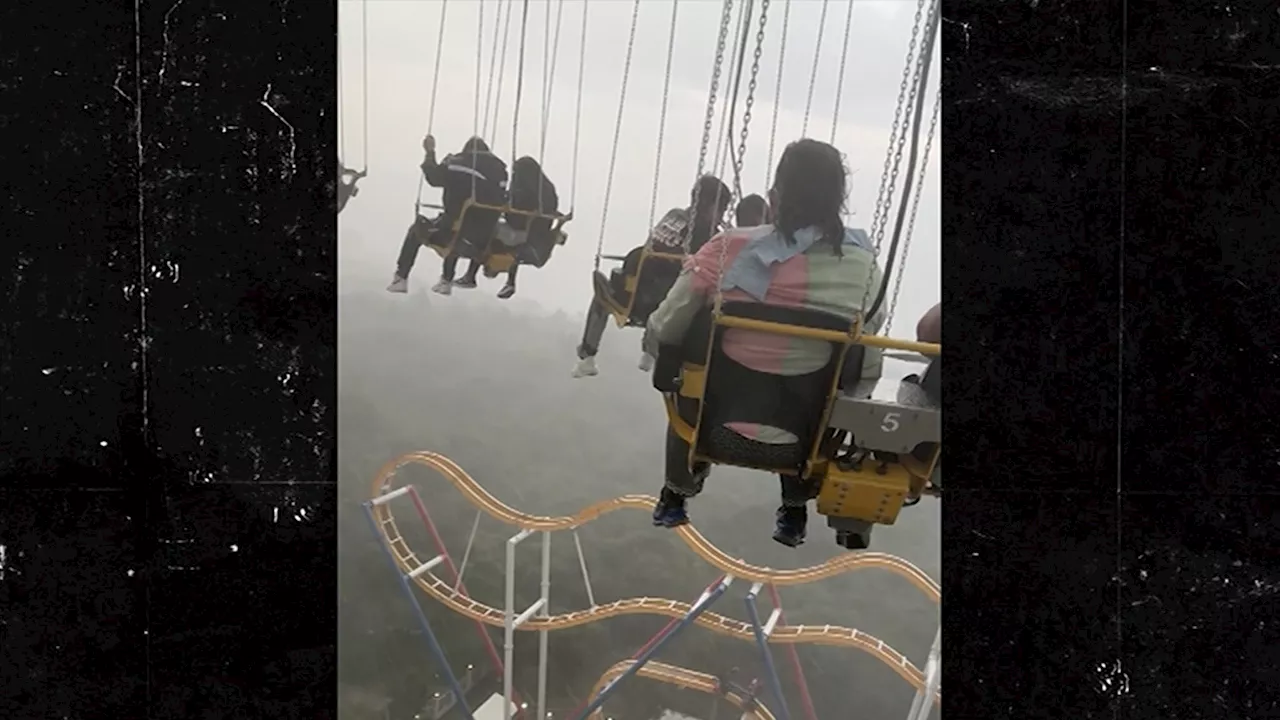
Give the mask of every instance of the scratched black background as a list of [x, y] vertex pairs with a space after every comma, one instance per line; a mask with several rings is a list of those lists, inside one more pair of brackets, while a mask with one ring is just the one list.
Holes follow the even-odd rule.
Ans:
[[335, 446], [335, 218], [334, 214], [336, 5], [322, 0], [141, 2], [72, 2], [9, 2], [0, 7], [0, 222], [3, 226], [0, 325], [0, 542], [5, 548], [0, 608], [0, 718], [322, 718], [334, 716], [336, 591], [333, 450]]
[[[0, 718], [330, 718], [335, 712], [334, 301], [335, 3], [186, 0], [141, 4], [13, 1], [0, 6], [0, 293], [0, 689]], [[1117, 3], [1087, 0], [944, 1], [944, 295], [947, 306], [948, 496], [944, 510], [946, 711], [951, 720], [1049, 717], [1280, 718], [1280, 564], [1276, 371], [1280, 104], [1277, 15], [1269, 3]]]
[[1280, 433], [1272, 418], [1280, 417], [1278, 310], [1280, 199], [1280, 20], [1274, 3], [1040, 1], [980, 2], [945, 0], [944, 17], [943, 203], [948, 467], [943, 539], [945, 701], [948, 720], [1011, 718], [1252, 719], [1280, 717]]

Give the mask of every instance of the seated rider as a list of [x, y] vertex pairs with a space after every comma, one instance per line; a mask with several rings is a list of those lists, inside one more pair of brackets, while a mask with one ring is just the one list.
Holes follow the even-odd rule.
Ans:
[[342, 211], [350, 198], [354, 197], [358, 194], [357, 181], [366, 176], [367, 172], [347, 169], [339, 159], [338, 170], [338, 184], [337, 188], [338, 200], [338, 213]]
[[[558, 214], [558, 196], [554, 184], [547, 178], [538, 162], [534, 158], [526, 156], [515, 161], [512, 167], [512, 176], [510, 186], [510, 205], [512, 209], [539, 213], [537, 217], [516, 213], [506, 213], [505, 224], [512, 236], [509, 245], [514, 246], [515, 261], [509, 269], [506, 282], [497, 294], [502, 300], [512, 297], [516, 291], [516, 280], [519, 264], [525, 262], [540, 267], [547, 260], [556, 240], [551, 216]], [[467, 274], [474, 280], [474, 272], [469, 269]]]
[[755, 227], [766, 224], [770, 221], [768, 204], [764, 197], [757, 194], [752, 194], [741, 199], [735, 210], [736, 227], [741, 228]]
[[[441, 162], [435, 160], [435, 138], [429, 135], [422, 140], [425, 155], [421, 168], [426, 184], [441, 188], [443, 212], [431, 221], [418, 217], [406, 234], [397, 263], [397, 270], [387, 291], [406, 294], [408, 277], [421, 244], [449, 245], [454, 224], [461, 216], [467, 200], [486, 205], [503, 205], [506, 201], [507, 167], [478, 136], [470, 138], [459, 153], [445, 157]], [[486, 211], [467, 211], [457, 238], [443, 263], [441, 278], [431, 290], [441, 294], [450, 294], [458, 260], [464, 250], [482, 252], [493, 232], [498, 220], [498, 213]], [[480, 261], [473, 256], [473, 264]]]
[[[697, 181], [691, 193], [690, 206], [695, 222], [690, 226], [691, 211], [687, 208], [674, 208], [668, 211], [651, 231], [646, 244], [653, 252], [672, 254], [696, 253], [722, 226], [724, 215], [731, 201], [731, 191], [721, 180], [711, 175], [705, 175]], [[678, 273], [678, 266], [667, 260], [651, 260], [640, 276], [629, 320], [641, 325], [666, 294]], [[610, 314], [594, 293], [587, 314], [583, 336], [577, 351], [579, 360], [573, 372], [574, 377], [595, 376], [598, 372], [595, 360]], [[612, 297], [617, 304], [625, 307], [625, 280], [638, 271], [644, 245], [629, 251], [620, 268], [612, 271], [609, 283]]]
[[[775, 224], [727, 231], [713, 239], [685, 263], [683, 271], [660, 306], [650, 315], [643, 342], [647, 353], [656, 356], [659, 345], [681, 345], [697, 314], [714, 300], [719, 286], [726, 301], [745, 301], [825, 311], [847, 317], [851, 323], [862, 310], [861, 303], [869, 285], [878, 288], [881, 278], [874, 251], [864, 234], [844, 228], [842, 218], [847, 174], [838, 150], [829, 144], [804, 138], [789, 145], [780, 159], [769, 199]], [[792, 339], [780, 345], [778, 337], [747, 330], [731, 329], [725, 332], [723, 350], [737, 362], [753, 370], [789, 376], [811, 373], [829, 363], [831, 346], [823, 341]], [[699, 494], [711, 467], [703, 463], [691, 473], [687, 464], [688, 444], [671, 428], [667, 430], [665, 483], [653, 513], [654, 525], [674, 527], [688, 523], [686, 500]], [[793, 547], [805, 541], [808, 501], [816, 496], [819, 483], [785, 475], [781, 477], [782, 503], [776, 513], [775, 541]], [[732, 423], [728, 428], [749, 442], [792, 445], [800, 439], [777, 427]], [[880, 376], [882, 358], [878, 349], [866, 348], [861, 377], [871, 380]], [[880, 312], [865, 325], [873, 333], [883, 320]]]

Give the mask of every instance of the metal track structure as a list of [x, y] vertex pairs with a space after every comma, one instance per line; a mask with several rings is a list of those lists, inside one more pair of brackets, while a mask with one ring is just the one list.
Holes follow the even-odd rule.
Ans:
[[[917, 690], [907, 720], [927, 720], [931, 708], [940, 702], [940, 628], [922, 671], [886, 643], [860, 630], [832, 625], [814, 626], [786, 624], [776, 587], [805, 584], [861, 569], [878, 568], [902, 576], [937, 604], [941, 599], [938, 583], [906, 560], [879, 552], [847, 552], [807, 569], [779, 570], [750, 564], [727, 555], [690, 526], [675, 528], [680, 539], [696, 554], [723, 574], [692, 604], [664, 598], [628, 598], [602, 604], [596, 603], [577, 528], [606, 514], [623, 509], [651, 511], [655, 498], [631, 494], [593, 504], [571, 516], [550, 517], [528, 514], [501, 503], [448, 457], [428, 451], [405, 454], [382, 466], [372, 483], [372, 498], [362, 504], [367, 519], [413, 607], [432, 654], [465, 720], [474, 720], [473, 712], [419, 601], [415, 587], [453, 611], [475, 622], [494, 670], [502, 676], [508, 717], [527, 717], [528, 704], [515, 695], [512, 668], [516, 631], [537, 631], [540, 637], [536, 718], [545, 719], [549, 631], [579, 626], [623, 615], [644, 614], [669, 616], [673, 620], [629, 659], [615, 665], [600, 678], [584, 706], [571, 716], [577, 720], [600, 720], [602, 706], [628, 678], [640, 676], [702, 692], [714, 692], [744, 710], [745, 715], [768, 720], [791, 720], [770, 645], [790, 645], [797, 684], [802, 690], [807, 718], [817, 720], [794, 647], [802, 643], [856, 648], [878, 658]], [[754, 643], [760, 653], [773, 708], [766, 707], [750, 693], [726, 691], [715, 677], [652, 660], [675, 635], [693, 624]], [[412, 464], [427, 466], [448, 480], [479, 510], [460, 566], [455, 565], [419, 493], [414, 485], [393, 485], [398, 470]], [[462, 581], [481, 513], [520, 529], [506, 541], [504, 606], [496, 609], [469, 596]], [[562, 614], [550, 615], [550, 552], [552, 532], [569, 531], [573, 537], [590, 608]], [[541, 534], [541, 577], [539, 598], [526, 608], [515, 608], [516, 546], [536, 533]], [[391, 507], [396, 499], [408, 497], [436, 546], [436, 552], [423, 561], [402, 535]], [[709, 611], [737, 579], [751, 583], [744, 600], [750, 623], [735, 620]], [[766, 586], [771, 591], [773, 609], [762, 623], [756, 599]], [[485, 626], [503, 628], [503, 654], [500, 658]], [[451, 582], [433, 572], [442, 567], [450, 572]]]

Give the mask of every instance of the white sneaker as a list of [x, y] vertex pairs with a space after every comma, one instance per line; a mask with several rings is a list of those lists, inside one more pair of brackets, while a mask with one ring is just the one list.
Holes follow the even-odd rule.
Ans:
[[436, 284], [432, 286], [431, 290], [436, 293], [443, 295], [451, 295], [453, 285], [452, 282], [441, 279]]
[[394, 293], [401, 293], [403, 294], [408, 292], [407, 279], [397, 275], [393, 277], [393, 282], [385, 289], [389, 292]]
[[594, 357], [586, 357], [579, 360], [574, 369], [572, 374], [574, 378], [578, 378], [596, 376], [598, 371]]
[[652, 371], [655, 362], [655, 358], [647, 353], [642, 353], [641, 357], [638, 364], [639, 369], [644, 372], [648, 372]]

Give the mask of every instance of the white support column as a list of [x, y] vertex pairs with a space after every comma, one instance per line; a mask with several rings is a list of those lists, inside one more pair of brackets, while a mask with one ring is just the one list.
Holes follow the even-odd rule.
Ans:
[[[537, 720], [546, 720], [546, 696], [548, 649], [548, 631], [544, 628], [539, 633], [539, 656], [537, 702]], [[543, 531], [540, 595], [541, 606], [537, 615], [544, 618], [550, 615], [549, 601], [551, 560], [551, 532]]]
[[928, 720], [940, 682], [940, 649], [941, 627], [939, 627], [927, 658], [923, 672], [924, 676], [924, 682], [922, 687], [917, 693], [908, 714], [908, 720]]
[[504, 623], [504, 656], [503, 679], [504, 719], [510, 718], [516, 706], [513, 695], [513, 677], [514, 637], [516, 625], [515, 606], [515, 556], [516, 546], [531, 534], [531, 530], [522, 530], [507, 541], [506, 549]]

